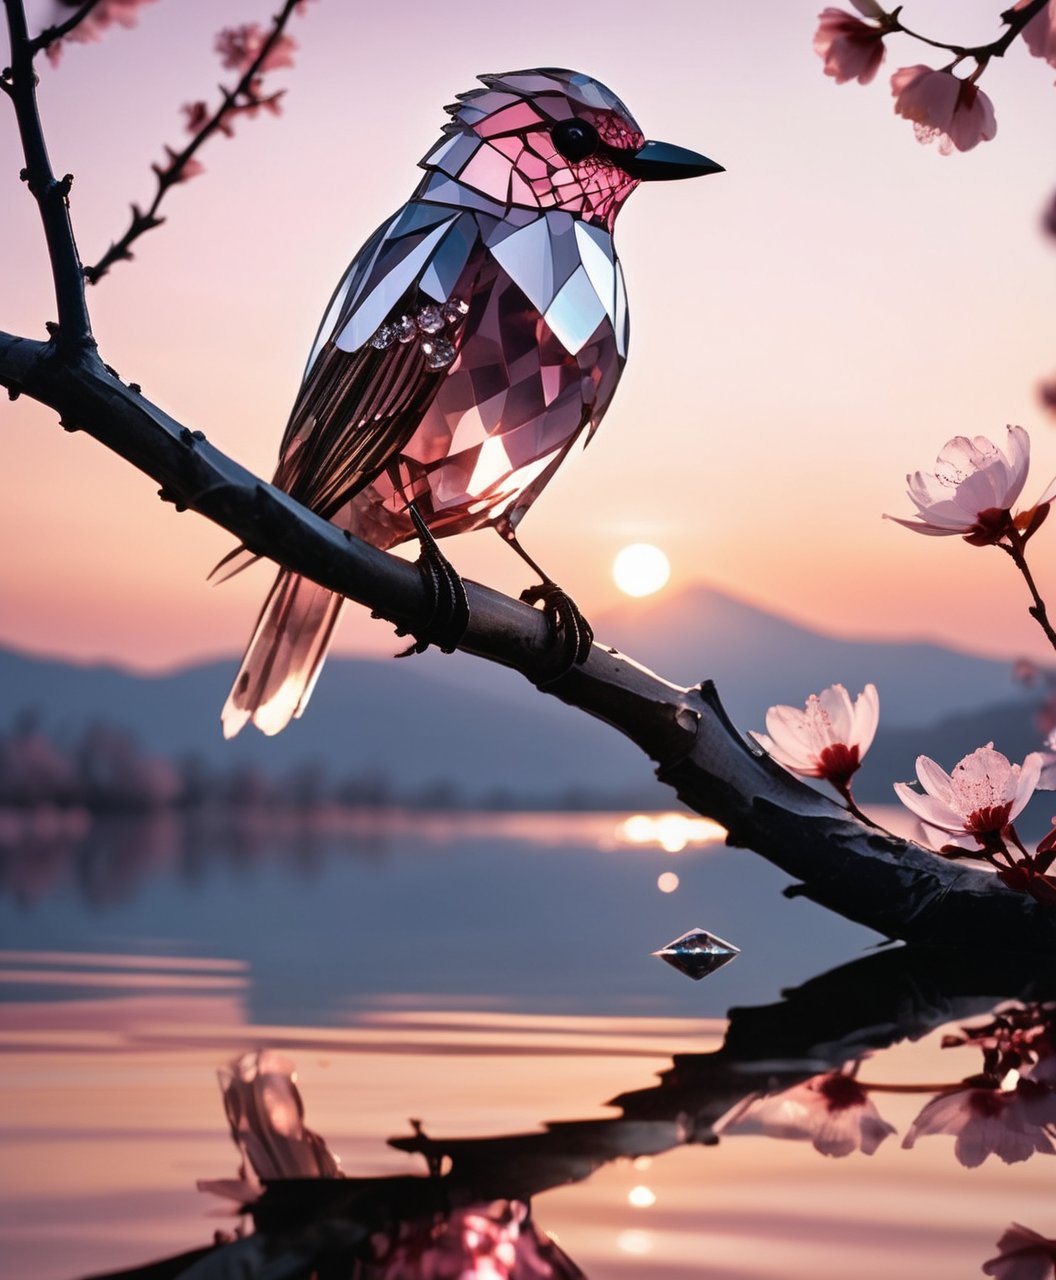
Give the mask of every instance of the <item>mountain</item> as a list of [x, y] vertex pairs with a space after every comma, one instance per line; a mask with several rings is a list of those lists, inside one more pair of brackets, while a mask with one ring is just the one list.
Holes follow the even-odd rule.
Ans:
[[[204, 664], [164, 675], [140, 675], [106, 665], [79, 665], [0, 650], [0, 733], [31, 710], [49, 735], [68, 742], [90, 723], [103, 721], [133, 732], [147, 751], [172, 758], [194, 755], [213, 768], [252, 765], [273, 776], [318, 763], [335, 779], [354, 775], [384, 777], [403, 795], [448, 785], [462, 802], [494, 801], [500, 793], [518, 801], [601, 803], [611, 796], [629, 807], [669, 803], [669, 793], [652, 780], [638, 750], [603, 725], [539, 694], [518, 674], [467, 657], [430, 652], [406, 661], [330, 658], [305, 717], [271, 740], [249, 729], [229, 743], [220, 735], [219, 712], [235, 668], [235, 661]], [[881, 730], [863, 778], [862, 798], [890, 798], [890, 779], [911, 777], [914, 756], [924, 750], [949, 766], [964, 752], [992, 739], [1010, 755], [1036, 746], [1027, 694], [1012, 684], [1008, 665], [931, 645], [857, 641], [828, 637], [702, 586], [668, 596], [625, 604], [593, 619], [597, 635], [669, 679], [686, 684], [712, 677], [736, 725], [763, 729], [767, 707], [777, 702], [801, 705], [808, 694], [840, 680], [855, 694], [870, 679], [880, 690]]]
[[1012, 682], [1010, 663], [966, 654], [936, 644], [851, 640], [817, 632], [707, 587], [697, 586], [623, 605], [591, 619], [597, 635], [674, 682], [686, 684], [712, 678], [735, 724], [762, 729], [767, 707], [776, 704], [802, 705], [808, 695], [834, 683], [843, 683], [853, 695], [872, 681], [880, 693], [881, 723], [885, 728], [925, 726], [952, 714], [985, 704], [1024, 700], [1027, 694]]

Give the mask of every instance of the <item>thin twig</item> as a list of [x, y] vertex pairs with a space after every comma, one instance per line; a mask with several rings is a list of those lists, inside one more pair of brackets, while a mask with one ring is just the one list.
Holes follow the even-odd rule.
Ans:
[[33, 43], [29, 37], [23, 0], [4, 0], [10, 41], [12, 64], [4, 78], [14, 107], [25, 160], [22, 176], [37, 203], [44, 230], [54, 281], [59, 326], [53, 335], [57, 345], [69, 352], [95, 347], [85, 295], [83, 272], [69, 215], [68, 195], [73, 175], [57, 180], [51, 166], [37, 106]]
[[163, 169], [155, 168], [158, 183], [155, 195], [149, 207], [144, 211], [133, 203], [131, 221], [122, 236], [112, 244], [96, 263], [83, 269], [88, 283], [96, 284], [116, 262], [132, 258], [131, 247], [142, 235], [162, 224], [164, 219], [158, 217], [158, 210], [170, 188], [185, 180], [188, 165], [208, 139], [224, 128], [231, 116], [250, 106], [265, 106], [277, 100], [278, 95], [260, 99], [253, 86], [271, 52], [282, 36], [290, 18], [302, 0], [285, 0], [282, 10], [273, 18], [271, 29], [260, 50], [235, 87], [229, 90], [221, 86], [221, 104], [183, 150], [173, 155], [168, 166]]
[[1034, 602], [1028, 611], [1041, 627], [1053, 648], [1056, 649], [1056, 630], [1049, 621], [1046, 604], [1041, 596], [1025, 558], [1025, 540], [1013, 526], [1007, 533], [1008, 543], [1000, 543], [1001, 548], [1008, 553], [1024, 578]]
[[1048, 0], [1031, 0], [1031, 3], [1020, 9], [1010, 9], [1000, 16], [1009, 28], [1001, 37], [986, 45], [966, 46], [939, 41], [925, 36], [905, 26], [899, 18], [903, 7], [899, 6], [889, 15], [887, 23], [888, 30], [899, 32], [929, 46], [953, 53], [958, 59], [971, 57], [983, 65], [992, 57], [1002, 57], [1023, 29], [1045, 6]]
[[84, 0], [80, 7], [66, 21], [50, 26], [30, 41], [30, 50], [34, 55], [65, 36], [82, 22], [98, 4], [101, 0]]

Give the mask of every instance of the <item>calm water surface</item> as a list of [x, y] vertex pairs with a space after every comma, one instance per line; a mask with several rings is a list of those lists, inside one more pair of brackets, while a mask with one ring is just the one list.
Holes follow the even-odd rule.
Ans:
[[[961, 957], [917, 956], [782, 892], [788, 880], [754, 855], [725, 849], [710, 830], [606, 814], [477, 816], [186, 823], [169, 818], [69, 829], [0, 827], [0, 989], [2, 996], [2, 1271], [23, 1280], [60, 1280], [129, 1268], [204, 1246], [240, 1221], [195, 1182], [233, 1178], [240, 1159], [228, 1132], [215, 1072], [247, 1051], [270, 1049], [295, 1062], [308, 1125], [328, 1142], [358, 1199], [340, 1211], [377, 1241], [403, 1233], [405, 1261], [342, 1274], [383, 1277], [449, 1274], [410, 1268], [423, 1214], [430, 1240], [480, 1219], [495, 1237], [553, 1239], [587, 1276], [730, 1280], [978, 1276], [1011, 1221], [1056, 1237], [1049, 1074], [1054, 976], [1034, 959], [997, 961], [976, 938]], [[732, 964], [698, 985], [649, 954], [692, 926], [702, 926], [743, 948]], [[506, 1244], [491, 1239], [471, 1275], [502, 1277]], [[942, 1046], [962, 1026], [989, 1027], [985, 1040]], [[578, 1274], [521, 1258], [519, 1275]], [[990, 1072], [974, 1098], [962, 1080]], [[994, 1006], [1016, 1011], [994, 1025]]]

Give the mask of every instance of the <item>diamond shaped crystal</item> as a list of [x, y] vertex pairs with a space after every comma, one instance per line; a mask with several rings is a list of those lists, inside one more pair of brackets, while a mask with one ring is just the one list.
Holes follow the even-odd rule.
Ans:
[[662, 948], [652, 953], [694, 980], [699, 980], [711, 974], [734, 958], [739, 952], [739, 948], [700, 928], [694, 928], [674, 940]]

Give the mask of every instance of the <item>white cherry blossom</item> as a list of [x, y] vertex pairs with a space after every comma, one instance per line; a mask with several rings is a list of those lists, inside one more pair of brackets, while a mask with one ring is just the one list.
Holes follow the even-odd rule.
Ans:
[[902, 803], [927, 825], [957, 835], [968, 834], [982, 840], [988, 835], [999, 834], [1020, 814], [1037, 787], [1044, 760], [1041, 752], [1027, 754], [1022, 766], [1014, 765], [990, 743], [965, 756], [948, 775], [932, 758], [922, 755], [916, 761], [916, 773], [925, 794], [914, 791], [909, 784], [895, 783], [895, 791]]
[[752, 737], [779, 763], [789, 770], [805, 776], [825, 779], [842, 791], [858, 768], [874, 737], [878, 723], [879, 707], [876, 687], [870, 682], [853, 702], [843, 684], [836, 684], [808, 698], [804, 710], [784, 705], [771, 706], [766, 717], [767, 734], [751, 733]]

